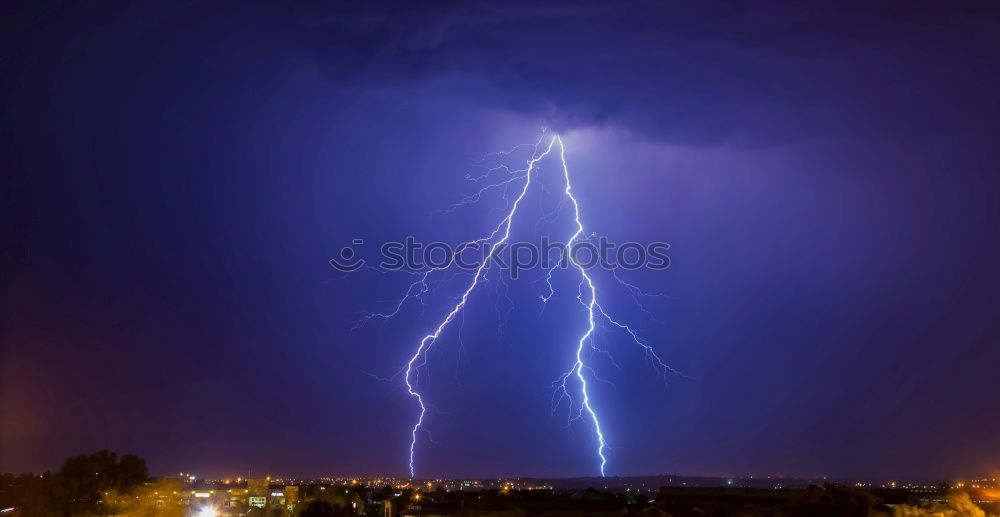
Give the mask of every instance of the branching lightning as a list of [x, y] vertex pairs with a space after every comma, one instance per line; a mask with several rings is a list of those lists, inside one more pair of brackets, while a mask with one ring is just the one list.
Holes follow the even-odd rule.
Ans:
[[[575, 343], [575, 361], [553, 384], [553, 413], [566, 399], [570, 406], [570, 422], [584, 418], [592, 425], [596, 441], [596, 450], [601, 476], [606, 475], [608, 446], [598, 413], [591, 396], [591, 382], [601, 382], [594, 369], [587, 361], [589, 350], [610, 356], [608, 351], [598, 348], [593, 341], [598, 322], [605, 322], [624, 333], [642, 350], [647, 361], [666, 381], [670, 375], [682, 375], [665, 363], [635, 329], [611, 316], [599, 302], [597, 285], [585, 267], [578, 262], [571, 251], [574, 244], [589, 239], [582, 221], [580, 204], [573, 193], [564, 144], [560, 136], [554, 135], [543, 145], [544, 135], [534, 144], [523, 144], [514, 149], [528, 147], [533, 151], [524, 168], [513, 171], [505, 165], [488, 168], [482, 175], [465, 177], [472, 182], [489, 181], [486, 185], [441, 212], [449, 213], [464, 205], [478, 202], [487, 191], [520, 186], [513, 201], [508, 200], [506, 213], [488, 235], [458, 245], [455, 255], [469, 246], [488, 244], [488, 250], [478, 267], [470, 272], [471, 279], [450, 309], [431, 332], [423, 336], [407, 363], [394, 376], [402, 375], [408, 392], [419, 404], [419, 415], [411, 430], [409, 449], [409, 472], [414, 477], [418, 437], [424, 429], [429, 406], [418, 384], [420, 369], [427, 365], [427, 354], [448, 326], [460, 315], [477, 287], [486, 281], [486, 274], [497, 252], [510, 238], [512, 224], [537, 172], [539, 162], [557, 150], [564, 180], [563, 199], [556, 211], [565, 205], [571, 206], [574, 224], [572, 233], [565, 242], [559, 261], [549, 269], [544, 277], [546, 292], [540, 296], [543, 306], [556, 294], [552, 279], [559, 262], [567, 264], [580, 275], [576, 299], [587, 315], [586, 327]], [[429, 278], [433, 273], [451, 268], [449, 264], [412, 273], [417, 277], [408, 287], [401, 299], [388, 312], [364, 314], [355, 329], [374, 319], [388, 319], [398, 314], [409, 300], [423, 301], [422, 296], [430, 290]], [[640, 302], [639, 297], [655, 296], [623, 280], [612, 270], [614, 280], [627, 290], [643, 312], [653, 317]], [[571, 383], [578, 384], [578, 404], [574, 407]], [[493, 173], [500, 171], [507, 175], [499, 180], [492, 180]], [[555, 211], [546, 216], [546, 220], [554, 219]], [[510, 153], [497, 153], [493, 156], [503, 156]]]
[[[499, 246], [509, 239], [512, 222], [517, 210], [531, 183], [531, 176], [537, 162], [548, 155], [556, 141], [562, 142], [555, 136], [550, 142], [544, 153], [532, 157], [524, 174], [524, 184], [520, 193], [514, 201], [510, 210], [489, 236], [479, 241], [495, 242], [475, 271], [472, 280], [455, 305], [439, 324], [434, 331], [424, 336], [415, 352], [407, 363], [404, 377], [408, 392], [411, 396], [415, 397], [420, 407], [420, 411], [418, 419], [411, 431], [409, 466], [411, 476], [415, 475], [414, 459], [417, 436], [423, 425], [427, 410], [422, 394], [415, 389], [413, 377], [415, 366], [418, 360], [426, 358], [426, 350], [433, 345], [445, 328], [465, 306], [472, 292], [478, 284], [482, 276], [484, 269], [488, 266]], [[493, 241], [502, 230], [502, 235], [498, 240]], [[422, 280], [427, 280], [425, 275]]]
[[[588, 318], [587, 329], [577, 342], [576, 355], [576, 360], [570, 372], [562, 376], [561, 390], [567, 393], [565, 383], [570, 373], [574, 373], [581, 383], [582, 405], [592, 421], [598, 442], [597, 454], [600, 458], [600, 472], [604, 477], [607, 460], [604, 451], [607, 446], [597, 413], [592, 406], [586, 377], [584, 373], [585, 365], [583, 356], [585, 343], [590, 338], [592, 343], [592, 335], [595, 329], [594, 313], [597, 306], [596, 290], [592, 279], [575, 258], [571, 251], [574, 243], [585, 232], [580, 217], [579, 203], [572, 193], [567, 163], [565, 157], [565, 149], [560, 138], [557, 136], [552, 139], [559, 142], [560, 152], [560, 158], [565, 179], [565, 194], [572, 203], [574, 220], [576, 225], [576, 230], [566, 243], [568, 248], [565, 255], [571, 265], [581, 273], [581, 288], [578, 292], [578, 301], [586, 307]], [[588, 293], [585, 300], [582, 286], [586, 282]], [[548, 275], [551, 277], [551, 268]]]

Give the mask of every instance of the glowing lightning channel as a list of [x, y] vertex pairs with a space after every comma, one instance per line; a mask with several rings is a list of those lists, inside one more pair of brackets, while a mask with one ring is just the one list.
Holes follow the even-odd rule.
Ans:
[[[565, 157], [565, 149], [559, 136], [554, 136], [553, 141], [558, 141], [560, 150], [560, 157], [565, 179], [565, 195], [571, 200], [574, 212], [574, 220], [576, 224], [576, 230], [566, 243], [566, 250], [565, 255], [568, 260], [581, 274], [581, 287], [583, 282], [587, 284], [589, 291], [589, 300], [584, 303], [582, 288], [577, 299], [586, 307], [588, 315], [587, 330], [578, 340], [576, 354], [576, 361], [571, 371], [575, 373], [581, 384], [582, 406], [589, 415], [593, 423], [598, 442], [598, 448], [597, 453], [601, 460], [600, 467], [601, 476], [605, 476], [605, 470], [607, 459], [604, 453], [606, 446], [605, 440], [596, 411], [592, 407], [590, 400], [587, 381], [583, 371], [586, 366], [583, 360], [584, 344], [592, 336], [595, 329], [594, 310], [597, 305], [596, 298], [596, 290], [592, 280], [585, 270], [575, 259], [572, 252], [572, 247], [574, 243], [585, 230], [580, 218], [579, 203], [572, 193], [567, 163]], [[563, 389], [565, 392], [565, 381], [568, 375], [563, 375]]]
[[[445, 328], [465, 306], [471, 293], [478, 284], [484, 270], [489, 264], [497, 249], [509, 239], [512, 221], [517, 211], [519, 204], [526, 194], [531, 183], [531, 176], [537, 162], [549, 154], [553, 146], [557, 141], [562, 148], [561, 140], [557, 136], [551, 139], [545, 152], [530, 159], [524, 175], [524, 185], [520, 193], [514, 201], [509, 212], [501, 221], [491, 234], [481, 241], [492, 241], [502, 231], [502, 235], [490, 248], [484, 259], [476, 270], [472, 280], [454, 307], [439, 324], [433, 332], [424, 336], [414, 354], [407, 363], [404, 377], [408, 392], [412, 396], [416, 398], [420, 407], [420, 411], [418, 419], [411, 431], [411, 438], [409, 460], [410, 477], [415, 476], [414, 457], [418, 431], [422, 428], [427, 409], [422, 395], [415, 387], [415, 383], [411, 379], [418, 359], [426, 360], [426, 352], [434, 343]], [[593, 328], [593, 321], [591, 316], [591, 332]]]
[[[390, 380], [403, 373], [408, 393], [417, 400], [420, 409], [419, 416], [411, 431], [409, 451], [409, 469], [411, 477], [415, 475], [415, 456], [418, 433], [423, 429], [428, 406], [417, 385], [419, 370], [426, 366], [428, 352], [446, 328], [463, 310], [480, 280], [487, 281], [485, 273], [496, 253], [509, 238], [514, 217], [531, 184], [537, 163], [550, 154], [557, 144], [563, 173], [565, 198], [559, 204], [560, 209], [567, 200], [572, 203], [575, 229], [560, 252], [560, 260], [548, 270], [544, 278], [548, 292], [540, 296], [543, 306], [556, 294], [552, 279], [555, 270], [564, 260], [580, 273], [577, 300], [587, 312], [587, 328], [576, 342], [575, 359], [571, 368], [563, 373], [553, 384], [553, 413], [564, 398], [570, 401], [570, 423], [587, 415], [593, 425], [598, 444], [596, 453], [600, 460], [600, 474], [605, 477], [607, 461], [605, 451], [608, 447], [597, 412], [591, 402], [588, 379], [605, 383], [585, 361], [585, 346], [606, 355], [614, 362], [608, 351], [599, 348], [594, 344], [595, 315], [628, 335], [634, 343], [642, 349], [647, 360], [662, 376], [665, 382], [670, 375], [686, 376], [665, 364], [650, 345], [630, 326], [613, 318], [597, 301], [597, 288], [593, 279], [573, 256], [572, 247], [575, 243], [589, 239], [582, 222], [579, 203], [573, 194], [564, 145], [560, 136], [553, 135], [543, 153], [539, 153], [545, 133], [534, 145], [522, 144], [516, 148], [530, 147], [534, 150], [524, 169], [512, 170], [504, 165], [493, 167], [480, 176], [466, 176], [471, 181], [486, 180], [493, 172], [502, 171], [510, 175], [506, 179], [488, 184], [443, 212], [450, 212], [461, 206], [478, 202], [486, 191], [505, 188], [522, 179], [524, 183], [506, 214], [489, 235], [459, 244], [453, 257], [458, 257], [462, 250], [475, 245], [489, 244], [488, 252], [472, 275], [472, 280], [454, 305], [432, 332], [424, 336], [408, 362]], [[454, 259], [450, 263], [411, 273], [416, 278], [390, 312], [367, 313], [354, 328], [359, 328], [372, 319], [389, 319], [399, 314], [406, 302], [415, 298], [423, 305], [423, 295], [430, 291], [429, 278], [432, 273], [448, 270], [454, 264]], [[653, 317], [638, 300], [638, 296], [663, 296], [648, 293], [622, 279], [612, 270], [613, 278], [626, 289], [643, 312]], [[572, 376], [580, 382], [580, 404], [574, 417], [573, 398], [567, 384]], [[559, 207], [544, 218], [554, 218]], [[508, 153], [495, 153], [504, 157]]]
[[[634, 343], [643, 349], [646, 358], [661, 374], [666, 382], [669, 375], [683, 375], [663, 362], [652, 347], [645, 342], [633, 328], [616, 320], [598, 303], [595, 283], [584, 267], [576, 261], [571, 247], [584, 235], [585, 229], [581, 219], [579, 201], [573, 196], [568, 166], [565, 155], [565, 148], [559, 136], [555, 136], [553, 140], [559, 143], [561, 165], [565, 182], [564, 194], [571, 201], [576, 229], [567, 241], [563, 256], [579, 272], [581, 277], [577, 297], [580, 304], [587, 310], [587, 329], [580, 337], [577, 343], [574, 365], [558, 378], [556, 391], [560, 394], [560, 402], [564, 396], [573, 403], [566, 384], [571, 375], [579, 379], [582, 402], [577, 416], [571, 420], [580, 419], [585, 411], [592, 422], [598, 442], [597, 454], [600, 459], [600, 470], [602, 477], [606, 475], [607, 458], [604, 453], [607, 445], [597, 413], [590, 400], [589, 387], [584, 371], [590, 372], [594, 379], [600, 381], [593, 369], [584, 362], [584, 345], [589, 339], [591, 349], [598, 352], [608, 353], [593, 345], [593, 336], [595, 329], [595, 313], [602, 317], [614, 326], [628, 334]], [[622, 280], [614, 273], [614, 278], [622, 285], [628, 287], [635, 301], [644, 312], [648, 312], [638, 301], [636, 293], [646, 294], [637, 287]], [[540, 297], [544, 305], [555, 293], [552, 282], [553, 266], [545, 277], [549, 292]], [[587, 291], [585, 297], [584, 285]]]

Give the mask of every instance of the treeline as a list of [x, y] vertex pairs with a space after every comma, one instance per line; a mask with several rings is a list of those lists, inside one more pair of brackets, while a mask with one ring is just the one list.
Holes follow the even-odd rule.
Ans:
[[88, 455], [80, 455], [67, 459], [60, 470], [54, 473], [48, 472], [41, 475], [27, 474], [17, 475], [4, 473], [0, 478], [0, 507], [16, 507], [22, 517], [66, 517], [80, 515], [104, 515], [114, 513], [115, 509], [105, 506], [105, 494], [128, 494], [148, 480], [148, 470], [145, 460], [134, 455], [126, 454], [118, 458], [115, 453], [104, 450]]

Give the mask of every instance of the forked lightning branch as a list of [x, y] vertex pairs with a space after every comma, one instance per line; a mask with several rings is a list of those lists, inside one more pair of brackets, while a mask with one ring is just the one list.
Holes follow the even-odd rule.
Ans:
[[[545, 292], [539, 296], [541, 303], [546, 304], [557, 294], [552, 279], [560, 264], [578, 277], [579, 284], [575, 297], [587, 316], [580, 324], [579, 336], [566, 345], [572, 347], [574, 360], [553, 384], [553, 410], [565, 402], [569, 404], [570, 420], [585, 420], [592, 429], [595, 440], [595, 458], [600, 475], [605, 476], [607, 471], [607, 443], [600, 415], [600, 408], [596, 407], [591, 392], [596, 373], [588, 361], [588, 351], [607, 352], [596, 348], [593, 337], [598, 322], [603, 321], [619, 331], [638, 347], [649, 363], [666, 380], [670, 375], [682, 375], [666, 364], [649, 344], [629, 325], [612, 316], [602, 304], [597, 282], [588, 270], [592, 264], [583, 263], [572, 251], [576, 245], [589, 240], [582, 216], [580, 204], [573, 191], [565, 144], [559, 135], [549, 136], [544, 134], [537, 143], [518, 146], [528, 148], [531, 153], [523, 168], [496, 167], [474, 180], [486, 180], [492, 172], [499, 170], [506, 174], [503, 179], [486, 185], [443, 212], [449, 212], [460, 206], [480, 201], [489, 189], [514, 187], [516, 194], [497, 224], [484, 236], [459, 244], [448, 261], [427, 266], [415, 274], [416, 280], [410, 283], [402, 297], [394, 303], [391, 311], [367, 313], [357, 326], [374, 319], [388, 319], [398, 315], [408, 301], [419, 298], [430, 290], [430, 276], [453, 267], [462, 249], [476, 248], [485, 250], [481, 260], [470, 270], [470, 279], [453, 304], [449, 306], [433, 326], [431, 331], [421, 337], [404, 367], [399, 370], [408, 393], [418, 405], [419, 413], [411, 429], [408, 456], [409, 474], [415, 477], [419, 442], [427, 419], [428, 400], [420, 385], [421, 372], [427, 364], [428, 352], [462, 312], [481, 284], [487, 271], [500, 260], [498, 253], [510, 242], [512, 228], [522, 204], [530, 189], [539, 183], [540, 163], [543, 159], [557, 155], [561, 170], [562, 195], [571, 211], [573, 224], [556, 265], [547, 266], [544, 278]], [[612, 270], [612, 278], [636, 300], [647, 292], [623, 280]]]

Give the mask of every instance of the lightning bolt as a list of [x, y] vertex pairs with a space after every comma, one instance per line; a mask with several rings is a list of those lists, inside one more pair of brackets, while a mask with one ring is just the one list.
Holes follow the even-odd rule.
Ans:
[[[512, 170], [504, 165], [489, 168], [482, 175], [465, 177], [471, 181], [486, 181], [497, 171], [505, 172], [508, 177], [487, 184], [442, 212], [449, 213], [462, 206], [478, 202], [487, 191], [495, 189], [506, 189], [520, 181], [520, 190], [512, 202], [508, 201], [508, 210], [494, 229], [486, 236], [462, 243], [456, 249], [455, 257], [468, 246], [488, 244], [489, 248], [482, 261], [472, 274], [470, 282], [450, 310], [431, 332], [423, 336], [409, 361], [393, 377], [403, 375], [408, 394], [415, 399], [420, 408], [419, 415], [411, 430], [409, 449], [409, 469], [411, 477], [415, 476], [415, 460], [419, 432], [423, 431], [429, 405], [418, 385], [420, 369], [426, 366], [428, 352], [446, 329], [463, 311], [470, 297], [481, 282], [485, 282], [485, 274], [499, 249], [509, 240], [513, 221], [537, 171], [537, 164], [557, 148], [564, 182], [563, 194], [573, 209], [574, 227], [556, 264], [549, 268], [544, 278], [548, 291], [540, 296], [543, 306], [556, 294], [552, 279], [555, 270], [563, 260], [580, 275], [577, 298], [587, 315], [586, 327], [575, 343], [575, 361], [554, 383], [553, 413], [564, 399], [570, 403], [570, 422], [586, 416], [593, 428], [597, 443], [596, 454], [601, 475], [606, 476], [607, 457], [605, 453], [608, 447], [598, 413], [591, 398], [589, 381], [602, 381], [586, 360], [587, 349], [610, 355], [607, 351], [596, 347], [594, 335], [598, 320], [605, 321], [626, 334], [643, 351], [648, 362], [661, 373], [665, 382], [670, 375], [684, 375], [665, 364], [650, 345], [630, 326], [612, 317], [598, 302], [597, 287], [593, 278], [572, 254], [573, 244], [589, 239], [581, 218], [580, 204], [573, 193], [564, 143], [559, 135], [552, 136], [541, 153], [545, 133], [534, 145], [524, 144], [515, 148], [530, 147], [533, 152], [524, 169]], [[415, 299], [423, 303], [422, 295], [431, 290], [427, 280], [435, 272], [450, 269], [454, 262], [454, 258], [451, 263], [413, 273], [417, 279], [410, 284], [404, 295], [388, 313], [367, 313], [355, 327], [359, 327], [373, 319], [389, 319], [399, 313], [407, 301]], [[654, 296], [623, 280], [612, 270], [613, 279], [627, 290], [643, 312], [653, 317], [638, 300], [638, 296]], [[578, 383], [580, 403], [574, 418], [573, 397], [569, 384], [574, 377]], [[546, 221], [555, 217], [555, 211], [546, 216]], [[492, 155], [504, 157], [509, 152]], [[562, 201], [556, 211], [563, 206]]]
[[[593, 424], [598, 443], [597, 454], [600, 459], [600, 470], [602, 477], [606, 475], [605, 470], [607, 459], [604, 452], [607, 445], [603, 434], [598, 416], [591, 403], [587, 380], [583, 369], [589, 369], [586, 365], [583, 358], [585, 344], [592, 336], [596, 326], [594, 316], [597, 306], [596, 290], [593, 280], [575, 258], [572, 252], [572, 246], [585, 231], [580, 216], [579, 202], [572, 193], [569, 171], [565, 156], [565, 148], [560, 137], [556, 135], [551, 141], [559, 143], [560, 158], [565, 180], [565, 195], [572, 202], [574, 220], [576, 227], [575, 231], [566, 242], [567, 248], [564, 256], [574, 268], [579, 271], [581, 278], [581, 288], [578, 292], [577, 300], [586, 308], [588, 317], [586, 331], [581, 335], [577, 343], [575, 362], [571, 370], [562, 376], [561, 390], [568, 395], [565, 383], [571, 374], [575, 374], [581, 384], [582, 407], [588, 414]], [[550, 290], [549, 295], [543, 299], [546, 303], [554, 293], [551, 283], [551, 274], [554, 269], [550, 269], [547, 278]], [[588, 292], [585, 300], [582, 287], [585, 282]]]
[[[509, 211], [489, 236], [479, 241], [492, 242], [496, 240], [476, 270], [470, 283], [452, 309], [438, 325], [435, 330], [422, 338], [418, 347], [407, 364], [404, 377], [408, 392], [411, 396], [415, 397], [420, 407], [419, 416], [411, 431], [411, 438], [409, 458], [409, 466], [411, 477], [415, 475], [414, 459], [418, 432], [422, 429], [427, 409], [423, 396], [416, 388], [412, 377], [418, 360], [426, 361], [426, 352], [437, 340], [445, 328], [465, 306], [472, 292], [478, 284], [484, 271], [501, 245], [509, 239], [512, 222], [517, 210], [531, 183], [532, 174], [538, 161], [548, 155], [557, 141], [562, 145], [561, 140], [557, 136], [551, 139], [545, 151], [539, 155], [535, 153], [530, 160], [524, 174], [524, 184], [519, 194], [514, 201]], [[497, 240], [496, 236], [502, 232], [502, 236]]]

